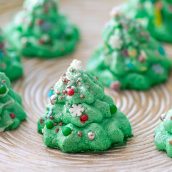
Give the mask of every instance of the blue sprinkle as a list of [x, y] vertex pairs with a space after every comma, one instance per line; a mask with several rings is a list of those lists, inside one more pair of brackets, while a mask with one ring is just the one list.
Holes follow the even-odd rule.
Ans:
[[129, 63], [127, 64], [128, 68], [133, 68], [134, 65], [131, 63]]
[[152, 3], [155, 3], [155, 0], [151, 0]]
[[52, 88], [50, 91], [49, 89], [48, 96], [49, 98], [54, 94], [54, 90]]
[[0, 51], [0, 59], [3, 59], [3, 53], [4, 52]]
[[158, 50], [161, 55], [165, 55], [166, 54], [164, 48], [163, 47], [159, 47]]
[[41, 26], [42, 30], [45, 32], [47, 32], [52, 29], [52, 24], [49, 22], [44, 22]]

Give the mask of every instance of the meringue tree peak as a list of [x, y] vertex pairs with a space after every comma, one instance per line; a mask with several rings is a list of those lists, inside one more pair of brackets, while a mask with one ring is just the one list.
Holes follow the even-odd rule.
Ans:
[[55, 0], [25, 0], [23, 7], [24, 5], [24, 9], [25, 9], [29, 11], [33, 11], [33, 9], [36, 9], [41, 6], [45, 6], [46, 4], [47, 8], [49, 6], [50, 7], [54, 7], [52, 8], [57, 10], [57, 1]]
[[77, 71], [84, 70], [84, 66], [83, 68], [82, 62], [76, 59], [74, 59], [71, 63], [67, 71], [67, 72], [71, 72], [71, 70], [76, 70]]

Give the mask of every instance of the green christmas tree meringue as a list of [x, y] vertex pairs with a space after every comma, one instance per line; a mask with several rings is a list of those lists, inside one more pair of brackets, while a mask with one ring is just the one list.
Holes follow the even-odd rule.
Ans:
[[168, 156], [172, 158], [172, 110], [169, 110], [168, 112], [162, 115], [161, 114], [161, 119], [162, 121], [158, 127], [157, 127], [155, 131], [155, 135], [154, 142], [157, 149], [161, 151], [166, 151]]
[[11, 44], [25, 56], [31, 57], [50, 58], [61, 56], [68, 54], [74, 51], [79, 40], [79, 32], [75, 25], [70, 22], [64, 15], [60, 14], [55, 0], [25, 0], [24, 7], [23, 11], [18, 14], [13, 22], [6, 29], [6, 34]]
[[20, 57], [19, 57], [18, 53], [11, 49], [9, 48], [11, 47], [7, 47], [6, 43], [2, 34], [2, 32], [0, 29], [0, 72], [3, 72], [8, 76], [11, 81], [15, 80], [19, 78], [23, 75], [23, 69], [22, 65], [20, 61]]
[[94, 152], [106, 150], [115, 145], [120, 145], [125, 143], [127, 139], [132, 136], [132, 130], [129, 122], [126, 116], [118, 110], [113, 101], [109, 96], [105, 95], [103, 87], [100, 82], [96, 78], [92, 76], [86, 71], [82, 70], [81, 63], [80, 61], [74, 60], [70, 66], [67, 71], [59, 80], [55, 85], [53, 89], [53, 94], [50, 98], [50, 104], [47, 106], [45, 114], [40, 119], [38, 122], [38, 132], [43, 134], [43, 141], [48, 147], [60, 149], [61, 151], [69, 153], [85, 152], [92, 151]]
[[124, 12], [129, 16], [140, 21], [145, 24], [145, 26], [150, 32], [152, 36], [161, 41], [168, 42], [172, 43], [172, 0], [130, 0], [124, 7]]
[[6, 76], [5, 74], [0, 72], [0, 132], [4, 131], [11, 130], [18, 128], [21, 122], [26, 119], [26, 114], [23, 109], [22, 105], [22, 101], [20, 96], [15, 92], [12, 90], [10, 81]]
[[110, 87], [115, 90], [120, 89], [127, 89], [144, 90], [148, 89], [152, 86], [163, 82], [167, 80], [169, 71], [171, 67], [171, 61], [166, 57], [165, 52], [162, 46], [158, 42], [154, 40], [142, 25], [138, 22], [134, 20], [128, 18], [121, 14], [116, 14], [108, 23], [105, 28], [103, 34], [103, 44], [99, 46], [89, 61], [87, 68], [90, 72], [98, 76], [105, 86]]

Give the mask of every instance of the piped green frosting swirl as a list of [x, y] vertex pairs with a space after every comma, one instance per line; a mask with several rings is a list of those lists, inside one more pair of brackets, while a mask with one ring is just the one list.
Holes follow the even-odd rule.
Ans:
[[103, 35], [103, 42], [94, 53], [89, 62], [87, 68], [90, 72], [98, 76], [105, 86], [110, 87], [114, 89], [120, 88], [121, 89], [129, 89], [144, 90], [148, 89], [152, 86], [163, 82], [167, 80], [169, 71], [171, 67], [171, 61], [167, 58], [164, 50], [162, 46], [158, 42], [153, 39], [147, 31], [140, 23], [136, 21], [126, 17], [120, 14], [116, 14], [107, 24], [104, 30]]
[[44, 142], [48, 147], [60, 149], [61, 151], [71, 153], [94, 151], [94, 152], [106, 150], [115, 145], [120, 145], [125, 143], [127, 139], [132, 136], [132, 132], [130, 124], [126, 116], [121, 112], [117, 108], [113, 101], [109, 96], [105, 95], [103, 87], [97, 78], [93, 77], [85, 71], [80, 68], [80, 62], [75, 60], [68, 69], [67, 71], [54, 86], [54, 92], [50, 99], [50, 104], [48, 104], [45, 114], [40, 119], [38, 122], [38, 132], [43, 134], [43, 138]]
[[161, 114], [161, 119], [162, 121], [156, 129], [155, 132], [155, 137], [154, 142], [157, 149], [161, 151], [166, 151], [168, 156], [171, 157], [172, 157], [172, 110], [171, 110], [166, 113], [162, 115]]
[[21, 122], [26, 119], [26, 114], [23, 109], [22, 105], [22, 101], [20, 96], [15, 92], [12, 90], [11, 85], [9, 80], [5, 75], [4, 73], [0, 73], [0, 132], [8, 130], [12, 130], [18, 128]]
[[6, 42], [3, 36], [3, 34], [0, 29], [0, 72], [4, 72], [9, 78], [11, 81], [15, 80], [19, 78], [23, 75], [23, 68], [21, 63], [20, 60], [19, 54], [10, 47], [7, 47]]
[[24, 4], [23, 11], [18, 14], [15, 18], [14, 22], [13, 22], [7, 27], [5, 31], [10, 43], [25, 56], [31, 57], [35, 57], [50, 58], [61, 56], [68, 54], [74, 51], [77, 43], [79, 39], [79, 32], [75, 25], [70, 22], [64, 15], [60, 14], [55, 0], [26, 0]]

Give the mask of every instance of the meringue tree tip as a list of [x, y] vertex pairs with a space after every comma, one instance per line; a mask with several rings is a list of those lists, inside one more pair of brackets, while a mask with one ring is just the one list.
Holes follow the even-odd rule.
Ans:
[[70, 68], [72, 68], [76, 70], [82, 70], [83, 69], [82, 62], [80, 60], [74, 59], [71, 63], [69, 67]]

